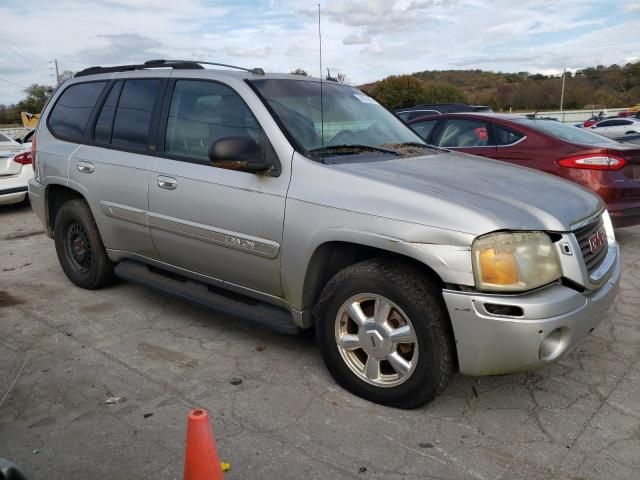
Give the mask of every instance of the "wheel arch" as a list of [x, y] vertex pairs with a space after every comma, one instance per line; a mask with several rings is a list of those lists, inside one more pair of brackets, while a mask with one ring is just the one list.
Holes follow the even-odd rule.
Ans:
[[86, 197], [82, 192], [67, 185], [55, 183], [51, 183], [46, 186], [45, 193], [45, 211], [47, 235], [51, 238], [53, 238], [55, 220], [57, 213], [62, 205], [70, 200], [81, 199], [86, 201]]
[[300, 300], [303, 324], [310, 327], [313, 323], [313, 310], [324, 287], [330, 279], [342, 269], [368, 259], [379, 258], [386, 258], [412, 265], [440, 288], [446, 284], [433, 266], [416, 255], [411, 255], [411, 248], [400, 248], [400, 244], [393, 249], [385, 248], [372, 242], [358, 242], [346, 240], [331, 240], [319, 244], [312, 253], [306, 266]]

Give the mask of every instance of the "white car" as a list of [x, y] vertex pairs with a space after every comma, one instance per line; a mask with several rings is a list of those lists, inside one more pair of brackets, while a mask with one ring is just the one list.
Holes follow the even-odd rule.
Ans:
[[633, 134], [640, 133], [640, 119], [632, 118], [623, 118], [605, 119], [587, 128], [594, 130], [594, 132], [607, 137], [620, 137], [627, 134]]
[[33, 178], [33, 171], [30, 137], [24, 145], [15, 141], [0, 132], [0, 205], [7, 205], [24, 201], [27, 195], [29, 179]]

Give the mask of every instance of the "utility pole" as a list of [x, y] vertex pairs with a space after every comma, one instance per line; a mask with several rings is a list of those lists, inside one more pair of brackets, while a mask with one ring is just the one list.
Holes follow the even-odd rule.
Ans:
[[55, 68], [56, 76], [56, 84], [57, 86], [60, 82], [60, 78], [58, 64], [57, 59], [54, 59]]
[[564, 92], [565, 88], [565, 76], [566, 70], [567, 69], [563, 68], [562, 81], [561, 97], [560, 102], [560, 110], [562, 113], [563, 109]]

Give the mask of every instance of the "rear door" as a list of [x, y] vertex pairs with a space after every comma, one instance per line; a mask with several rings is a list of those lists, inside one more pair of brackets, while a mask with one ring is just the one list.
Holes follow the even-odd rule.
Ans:
[[536, 157], [536, 148], [526, 142], [527, 136], [522, 132], [514, 128], [505, 126], [492, 122], [493, 134], [496, 145], [496, 154], [494, 158], [523, 166], [531, 167], [532, 159]]
[[149, 222], [153, 240], [164, 262], [229, 283], [277, 296], [281, 295], [279, 270], [280, 248], [282, 241], [286, 191], [289, 183], [289, 158], [282, 160], [283, 167], [279, 177], [213, 166], [208, 158], [208, 147], [218, 139], [233, 136], [251, 136], [271, 155], [276, 155], [263, 129], [239, 94], [226, 84], [210, 80], [178, 79], [170, 83], [163, 115], [162, 149], [151, 165], [149, 180]]
[[85, 133], [85, 143], [72, 155], [69, 168], [69, 182], [85, 192], [99, 228], [106, 248], [117, 251], [129, 252], [150, 258], [158, 258], [157, 252], [151, 240], [147, 216], [148, 205], [147, 192], [149, 169], [155, 150], [154, 138], [157, 128], [154, 118], [158, 116], [161, 106], [161, 91], [166, 85], [166, 72], [143, 72], [138, 77], [111, 81]]
[[496, 154], [496, 145], [489, 123], [483, 120], [468, 118], [448, 118], [442, 127], [434, 140], [434, 145], [444, 148], [480, 156], [494, 158]]

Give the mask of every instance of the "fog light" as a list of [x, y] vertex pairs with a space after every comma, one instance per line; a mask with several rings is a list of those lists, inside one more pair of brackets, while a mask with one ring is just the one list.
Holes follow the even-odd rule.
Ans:
[[570, 330], [565, 327], [561, 327], [554, 330], [545, 337], [542, 342], [539, 349], [539, 355], [540, 359], [547, 361], [553, 360], [561, 355], [568, 347], [570, 340]]

